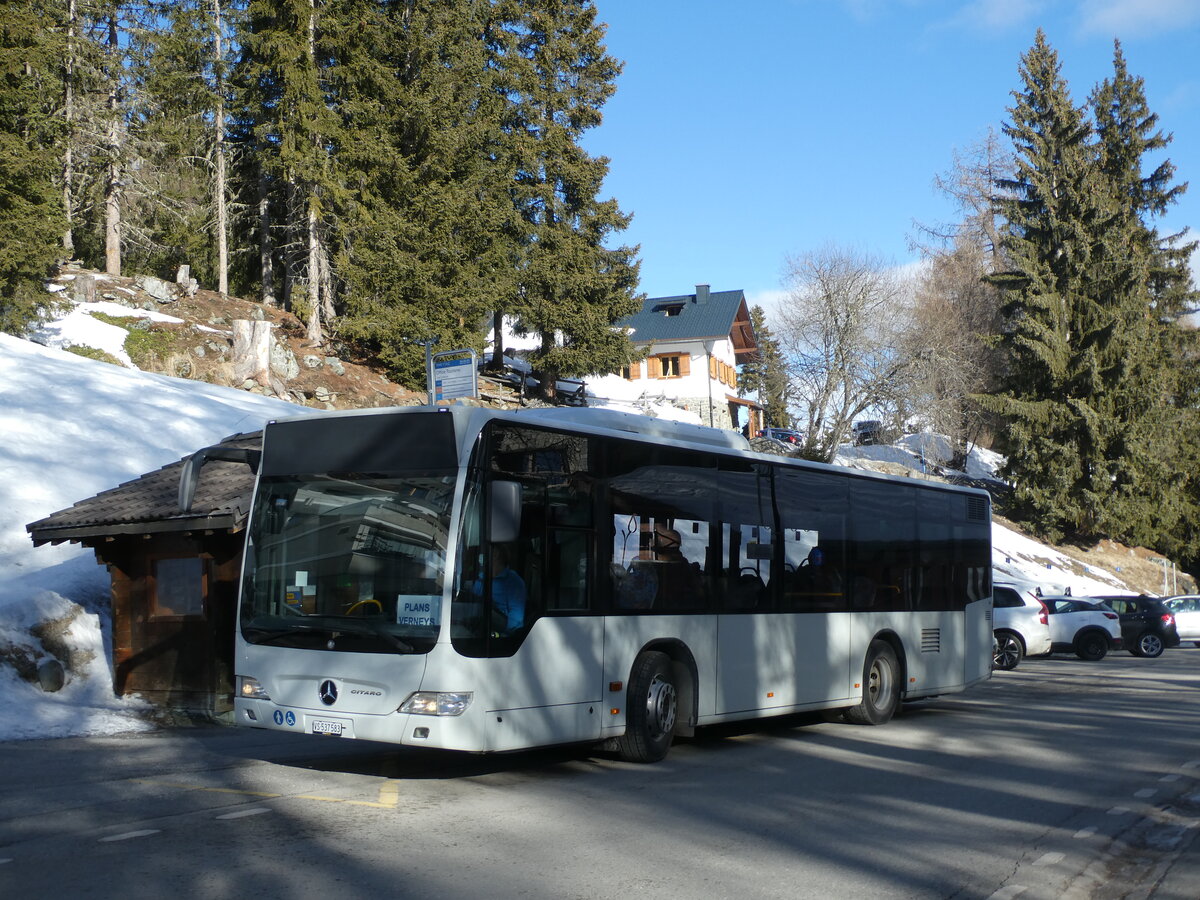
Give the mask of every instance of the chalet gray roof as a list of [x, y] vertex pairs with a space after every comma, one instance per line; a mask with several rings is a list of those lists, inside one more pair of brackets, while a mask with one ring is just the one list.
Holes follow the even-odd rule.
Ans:
[[729, 337], [739, 313], [745, 303], [743, 290], [710, 291], [706, 285], [699, 285], [695, 294], [646, 299], [641, 311], [620, 321], [619, 326], [634, 329], [630, 337], [636, 345], [657, 341], [720, 339]]
[[[246, 464], [213, 460], [203, 467], [190, 513], [182, 514], [179, 508], [179, 479], [185, 460], [180, 460], [82, 501], [26, 526], [35, 545], [73, 541], [85, 543], [116, 535], [205, 530], [238, 530], [244, 526], [253, 492], [254, 474]], [[261, 449], [262, 435], [262, 431], [235, 435], [224, 439], [218, 446], [245, 449]]]

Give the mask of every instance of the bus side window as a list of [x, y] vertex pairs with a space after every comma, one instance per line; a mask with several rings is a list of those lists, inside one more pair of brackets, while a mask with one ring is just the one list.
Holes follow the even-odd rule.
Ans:
[[548, 544], [546, 556], [546, 586], [545, 605], [547, 610], [587, 610], [592, 606], [589, 588], [592, 582], [592, 537], [594, 525], [594, 479], [581, 471], [567, 474], [563, 482], [548, 487]]
[[718, 498], [724, 575], [721, 608], [728, 611], [766, 612], [772, 609], [772, 569], [776, 551], [773, 505], [770, 471], [754, 464], [739, 460], [724, 459], [721, 463]]
[[914, 589], [919, 582], [919, 566], [916, 492], [907, 486], [872, 482], [854, 482], [850, 493], [851, 505], [854, 512], [852, 536], [854, 552], [852, 564], [853, 588], [853, 609], [880, 611], [912, 610]]
[[613, 516], [613, 547], [611, 569], [615, 607], [624, 610], [651, 609], [657, 593], [657, 581], [646, 564], [641, 546], [643, 529], [640, 516], [620, 513]]

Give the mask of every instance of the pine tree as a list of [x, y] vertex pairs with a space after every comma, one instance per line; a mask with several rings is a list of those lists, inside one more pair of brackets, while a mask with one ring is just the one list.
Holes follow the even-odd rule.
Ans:
[[1112, 388], [1123, 425], [1119, 440], [1114, 441], [1114, 487], [1109, 505], [1111, 533], [1133, 542], [1155, 547], [1165, 539], [1174, 546], [1188, 522], [1200, 518], [1198, 483], [1191, 463], [1180, 463], [1180, 436], [1196, 432], [1194, 368], [1198, 350], [1195, 332], [1177, 326], [1180, 313], [1196, 304], [1188, 264], [1197, 242], [1180, 243], [1182, 233], [1162, 238], [1150, 223], [1180, 198], [1188, 185], [1174, 183], [1175, 168], [1168, 158], [1161, 161], [1147, 175], [1142, 172], [1147, 154], [1164, 150], [1172, 139], [1158, 128], [1158, 116], [1149, 110], [1142, 78], [1130, 76], [1119, 41], [1114, 44], [1114, 75], [1096, 88], [1091, 99], [1098, 137], [1099, 165], [1113, 187], [1125, 243], [1112, 262], [1123, 270], [1121, 288], [1127, 292], [1128, 306], [1119, 330], [1120, 342], [1112, 371]]
[[78, 0], [59, 5], [63, 41], [57, 83], [62, 106], [63, 134], [58, 146], [61, 204], [71, 231], [64, 230], [62, 245], [86, 266], [103, 269], [111, 274], [120, 274], [129, 225], [137, 221], [124, 215], [131, 198], [136, 202], [140, 188], [138, 176], [146, 173], [147, 166], [141, 164], [129, 130], [136, 83], [132, 66], [137, 51], [130, 45], [130, 35], [139, 32], [141, 5], [120, 0]]
[[138, 175], [131, 180], [125, 211], [127, 260], [136, 269], [170, 276], [185, 262], [203, 285], [228, 290], [221, 254], [224, 232], [220, 224], [226, 191], [223, 185], [224, 135], [225, 70], [229, 63], [226, 19], [238, 9], [225, 0], [155, 0], [130, 40], [132, 71], [136, 79], [132, 137], [139, 156]]
[[792, 416], [790, 410], [790, 387], [783, 354], [766, 321], [766, 313], [761, 306], [755, 305], [750, 309], [751, 325], [756, 338], [758, 353], [752, 360], [743, 365], [738, 376], [739, 392], [744, 396], [757, 397], [764, 409], [764, 427], [792, 428]]
[[611, 324], [638, 309], [636, 247], [607, 247], [608, 240], [627, 226], [629, 219], [612, 199], [598, 199], [609, 160], [589, 155], [581, 146], [582, 135], [601, 121], [601, 108], [613, 91], [621, 65], [608, 54], [603, 43], [604, 31], [589, 0], [502, 0], [498, 5], [508, 16], [508, 45], [502, 59], [510, 103], [506, 125], [507, 144], [500, 162], [512, 165], [512, 193], [519, 216], [515, 294], [498, 299], [502, 308], [515, 318], [519, 329], [539, 336], [540, 347], [529, 356], [544, 394], [552, 395], [558, 378], [617, 370], [629, 357], [628, 339]]
[[62, 124], [53, 117], [59, 100], [58, 68], [64, 55], [59, 35], [44, 26], [54, 10], [38, 0], [3, 0], [0, 4], [0, 330], [18, 334], [33, 320], [47, 295], [42, 283], [61, 251], [61, 237], [66, 227], [56, 180], [59, 162], [54, 150]]
[[425, 385], [424, 342], [436, 340], [440, 349], [481, 348], [481, 328], [496, 296], [511, 290], [509, 272], [512, 206], [504, 179], [492, 163], [503, 100], [494, 84], [487, 40], [495, 28], [490, 4], [476, 0], [415, 0], [402, 6], [361, 2], [341, 33], [332, 36], [338, 62], [331, 73], [339, 94], [338, 110], [347, 123], [338, 150], [340, 168], [355, 186], [341, 207], [339, 269], [345, 283], [347, 316], [340, 324], [342, 334], [357, 336], [376, 349], [395, 377], [413, 387]]
[[1015, 177], [999, 182], [1004, 193], [996, 202], [1007, 223], [1003, 243], [1008, 269], [989, 278], [1006, 293], [1002, 311], [1006, 321], [1000, 345], [1009, 362], [1003, 391], [983, 399], [986, 406], [1007, 420], [1005, 473], [1014, 481], [1016, 510], [1047, 537], [1095, 533], [1114, 477], [1107, 445], [1114, 437], [1104, 385], [1123, 308], [1112, 292], [1119, 277], [1107, 263], [1121, 239], [1115, 233], [1105, 238], [1117, 215], [1108, 181], [1098, 170], [1083, 110], [1072, 103], [1058, 58], [1039, 29], [1033, 46], [1021, 59], [1022, 86], [1004, 129], [1015, 145]]
[[284, 266], [284, 304], [293, 305], [308, 321], [308, 339], [315, 344], [323, 343], [326, 324], [333, 311], [331, 290], [335, 278], [331, 265], [331, 219], [340, 187], [332, 152], [338, 141], [337, 120], [323, 82], [330, 63], [326, 39], [326, 29], [336, 29], [338, 7], [316, 0], [250, 0], [247, 7], [248, 26], [243, 33], [238, 78], [244, 92], [240, 106], [245, 117], [238, 129], [244, 141], [253, 138], [253, 148], [259, 156], [262, 184], [269, 185], [270, 205], [283, 219], [280, 253]]

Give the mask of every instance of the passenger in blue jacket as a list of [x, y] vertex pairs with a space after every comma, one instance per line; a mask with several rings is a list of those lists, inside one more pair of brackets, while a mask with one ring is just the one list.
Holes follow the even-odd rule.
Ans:
[[[526, 586], [520, 575], [510, 568], [507, 551], [502, 545], [493, 544], [491, 550], [491, 590], [494, 627], [502, 627], [507, 634], [523, 628], [526, 602]], [[481, 578], [475, 582], [472, 589], [476, 596], [483, 597], [483, 583]]]

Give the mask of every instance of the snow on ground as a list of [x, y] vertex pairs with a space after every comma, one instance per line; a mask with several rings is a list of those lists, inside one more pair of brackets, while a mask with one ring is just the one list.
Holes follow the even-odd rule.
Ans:
[[[906, 435], [893, 445], [843, 446], [839, 452], [840, 461], [846, 465], [857, 459], [897, 463], [918, 472], [932, 471], [934, 467], [941, 467], [952, 455], [951, 442], [945, 436], [928, 433], [916, 433]], [[964, 474], [971, 479], [984, 479], [993, 478], [1002, 460], [1001, 456], [989, 450], [977, 447], [970, 452]]]
[[[240, 391], [113, 366], [0, 334], [0, 650], [41, 662], [52, 658], [35, 632], [49, 622], [60, 625], [59, 642], [79, 664], [61, 691], [48, 693], [18, 678], [11, 666], [0, 664], [0, 686], [6, 701], [0, 708], [0, 741], [133, 731], [149, 728], [142, 700], [114, 697], [111, 684], [107, 572], [96, 563], [92, 551], [74, 544], [33, 548], [24, 525], [169, 463], [232, 434], [259, 429], [267, 418], [303, 412], [302, 407]], [[1039, 583], [1048, 591], [1070, 588], [1076, 594], [1125, 588], [1103, 572], [1090, 578], [1070, 575], [1068, 559], [997, 524], [992, 526], [996, 575]], [[842, 465], [865, 459], [899, 462], [920, 474], [923, 462], [946, 459], [944, 439], [929, 435], [909, 435], [895, 446], [843, 447]], [[114, 328], [82, 314], [41, 332], [45, 340], [121, 350], [106, 329]], [[646, 397], [613, 395], [599, 405], [697, 423], [695, 415]], [[978, 449], [971, 456], [965, 473], [976, 479], [991, 476], [1000, 458]], [[131, 314], [127, 307], [117, 307], [111, 315]]]
[[[0, 707], [0, 740], [118, 732], [145, 728], [141, 702], [113, 697], [109, 651], [108, 576], [91, 551], [74, 543], [34, 548], [25, 525], [239, 432], [258, 430], [268, 417], [301, 413], [302, 407], [247, 392], [122, 368], [0, 334], [0, 652], [24, 654], [35, 661], [48, 657], [43, 643], [29, 631], [40, 623], [61, 619], [77, 603], [86, 613], [69, 624], [62, 638], [75, 658], [92, 657], [61, 691], [48, 694], [18, 678], [11, 666], [0, 664], [0, 687], [6, 700]], [[72, 342], [101, 347], [111, 326], [82, 316], [71, 325]]]
[[124, 348], [124, 342], [129, 334], [127, 329], [101, 321], [93, 316], [93, 312], [116, 318], [144, 318], [156, 322], [180, 323], [184, 320], [156, 311], [136, 309], [109, 301], [74, 303], [65, 316], [46, 322], [31, 335], [36, 343], [52, 348], [63, 349], [72, 346], [84, 346], [102, 350], [120, 361], [128, 368], [136, 368]]

